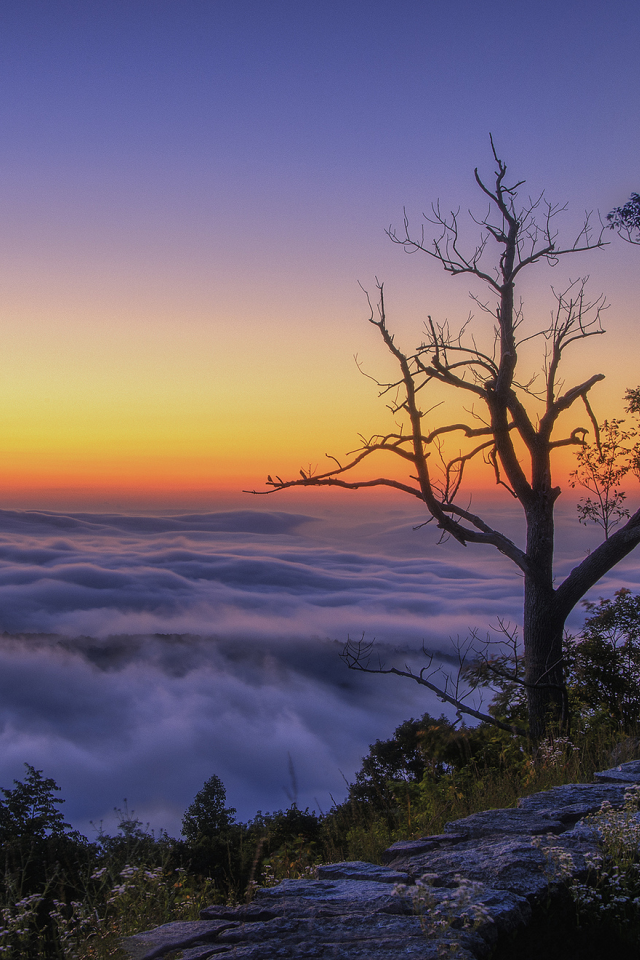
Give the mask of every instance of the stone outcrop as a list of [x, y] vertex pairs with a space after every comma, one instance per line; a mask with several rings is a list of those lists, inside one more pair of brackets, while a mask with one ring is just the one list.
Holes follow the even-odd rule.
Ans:
[[[532, 840], [552, 833], [554, 846], [571, 854], [577, 874], [585, 869], [584, 857], [598, 849], [593, 829], [582, 822], [586, 816], [599, 810], [604, 800], [621, 807], [626, 788], [640, 781], [640, 760], [597, 774], [595, 784], [568, 784], [521, 799], [516, 809], [490, 810], [447, 824], [442, 834], [394, 844], [385, 853], [383, 867], [357, 861], [317, 866], [315, 879], [285, 880], [274, 887], [259, 889], [251, 903], [235, 907], [211, 906], [201, 911], [201, 921], [171, 923], [126, 939], [124, 945], [133, 960], [233, 958], [237, 960], [400, 960], [437, 960], [447, 948], [448, 955], [469, 960], [485, 960], [503, 939], [529, 923], [536, 905], [549, 895], [545, 856]], [[459, 916], [469, 909], [469, 897], [483, 908], [474, 929], [465, 927]], [[424, 889], [422, 920], [416, 911], [415, 893]], [[429, 918], [446, 917], [447, 922], [437, 928]], [[419, 885], [425, 875], [429, 879], [426, 887]]]

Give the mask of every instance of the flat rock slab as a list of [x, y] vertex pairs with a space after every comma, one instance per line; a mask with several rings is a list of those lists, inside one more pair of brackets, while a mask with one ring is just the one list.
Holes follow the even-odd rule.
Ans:
[[599, 810], [603, 803], [608, 802], [615, 808], [623, 805], [626, 786], [625, 784], [602, 783], [602, 785], [584, 784], [571, 784], [554, 787], [550, 790], [522, 798], [518, 802], [518, 809], [540, 817], [558, 820], [564, 825], [573, 823]]
[[468, 839], [468, 834], [451, 832], [447, 834], [428, 836], [406, 841], [398, 841], [381, 854], [383, 863], [388, 865], [399, 858], [415, 856], [444, 846], [448, 846]]
[[[462, 960], [488, 960], [502, 936], [509, 935], [530, 922], [534, 907], [549, 898], [548, 862], [538, 843], [555, 846], [570, 854], [577, 876], [585, 871], [585, 856], [597, 851], [597, 831], [584, 819], [607, 803], [620, 808], [629, 785], [640, 783], [640, 761], [631, 761], [598, 775], [596, 784], [568, 784], [524, 798], [515, 809], [485, 811], [448, 824], [442, 834], [395, 843], [384, 855], [384, 867], [359, 861], [318, 866], [315, 879], [284, 880], [272, 888], [260, 888], [252, 902], [234, 907], [213, 905], [202, 910], [200, 922], [168, 924], [127, 939], [123, 944], [133, 960], [154, 960], [169, 955], [187, 960], [231, 957], [236, 960], [437, 960], [446, 955]], [[476, 930], [465, 929], [461, 918], [473, 902], [483, 905], [484, 918]], [[445, 915], [452, 922], [439, 931], [432, 921]]]
[[[333, 880], [291, 880], [282, 880], [276, 887], [262, 889], [257, 892], [254, 904], [280, 917], [296, 915], [305, 918], [362, 914], [412, 914], [411, 904], [396, 894], [389, 882], [345, 879]], [[398, 875], [403, 878], [403, 882], [413, 882], [407, 874], [403, 872]]]
[[615, 806], [623, 803], [627, 788], [625, 784], [603, 783], [588, 784], [579, 783], [556, 786], [548, 790], [529, 795], [518, 800], [517, 809], [526, 810], [536, 812], [546, 809], [552, 809], [558, 819], [564, 819], [564, 810], [576, 804], [586, 804], [595, 809], [604, 802], [609, 802]]
[[228, 948], [224, 947], [222, 948], [218, 945], [210, 943], [211, 944], [204, 944], [186, 949], [181, 951], [180, 956], [181, 960], [208, 960], [208, 958], [218, 956], [229, 952]]
[[449, 832], [471, 839], [494, 835], [509, 835], [513, 834], [533, 836], [550, 833], [561, 833], [566, 829], [558, 817], [550, 817], [519, 809], [507, 809], [489, 810], [473, 814], [463, 819], [454, 821], [444, 826], [445, 834]]
[[503, 890], [528, 899], [539, 897], [546, 892], [548, 885], [545, 875], [546, 860], [540, 849], [532, 844], [530, 837], [494, 836], [469, 841], [448, 850], [442, 848], [404, 860], [396, 860], [393, 866], [401, 866], [416, 880], [426, 875], [432, 878], [433, 885], [454, 888], [458, 882], [456, 878], [461, 877], [495, 890]]
[[215, 940], [219, 934], [233, 926], [237, 926], [237, 922], [232, 922], [221, 920], [200, 920], [168, 923], [149, 931], [126, 938], [121, 945], [129, 952], [133, 960], [155, 960], [169, 952], [186, 948], [198, 942]]
[[623, 783], [631, 785], [634, 784], [640, 784], [640, 760], [636, 760], [621, 764], [614, 768], [604, 771], [595, 773], [595, 777], [598, 781]]
[[279, 915], [279, 911], [255, 902], [247, 904], [241, 904], [237, 906], [212, 905], [200, 910], [201, 919], [214, 920], [231, 920], [242, 923], [260, 922], [273, 919]]
[[316, 869], [316, 875], [319, 880], [334, 880], [345, 879], [361, 881], [372, 881], [382, 883], [396, 884], [410, 882], [407, 874], [382, 866], [360, 861], [348, 861], [333, 864], [319, 865]]

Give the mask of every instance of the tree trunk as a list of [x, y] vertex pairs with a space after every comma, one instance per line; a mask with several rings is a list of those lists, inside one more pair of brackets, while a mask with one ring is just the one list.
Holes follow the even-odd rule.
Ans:
[[527, 556], [531, 572], [525, 576], [523, 636], [526, 668], [525, 676], [531, 737], [535, 740], [543, 736], [549, 722], [555, 722], [564, 727], [568, 727], [562, 646], [564, 622], [558, 613], [553, 581], [553, 560], [554, 542], [553, 495], [542, 493], [527, 512]]
[[531, 738], [535, 740], [543, 736], [549, 723], [557, 723], [564, 728], [568, 728], [569, 718], [567, 714], [564, 680], [562, 639], [564, 624], [557, 622], [553, 592], [528, 578], [525, 582], [525, 597], [523, 634], [526, 666], [525, 677]]

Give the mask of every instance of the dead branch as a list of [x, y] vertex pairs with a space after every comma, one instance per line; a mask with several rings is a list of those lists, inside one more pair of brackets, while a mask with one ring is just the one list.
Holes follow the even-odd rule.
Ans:
[[456, 708], [458, 712], [471, 716], [480, 721], [489, 723], [514, 735], [527, 736], [526, 730], [515, 725], [506, 723], [489, 714], [484, 713], [468, 705], [461, 699], [449, 693], [446, 688], [447, 679], [445, 676], [445, 688], [439, 687], [428, 678], [437, 674], [440, 670], [436, 670], [426, 677], [424, 671], [430, 668], [423, 668], [417, 675], [408, 667], [404, 670], [400, 670], [394, 667], [386, 668], [380, 663], [377, 667], [370, 667], [369, 662], [372, 654], [373, 642], [353, 641], [349, 639], [345, 645], [341, 657], [349, 669], [367, 673], [384, 674], [391, 674], [410, 679], [434, 692], [442, 702], [448, 703]]

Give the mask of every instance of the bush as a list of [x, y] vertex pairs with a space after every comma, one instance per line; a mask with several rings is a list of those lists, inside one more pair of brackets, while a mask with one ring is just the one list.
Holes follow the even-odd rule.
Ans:
[[591, 723], [600, 722], [628, 731], [640, 723], [640, 596], [633, 596], [628, 589], [620, 589], [613, 600], [601, 598], [597, 603], [585, 603], [589, 615], [579, 636], [567, 638], [565, 648], [567, 683], [573, 709], [578, 718]]

